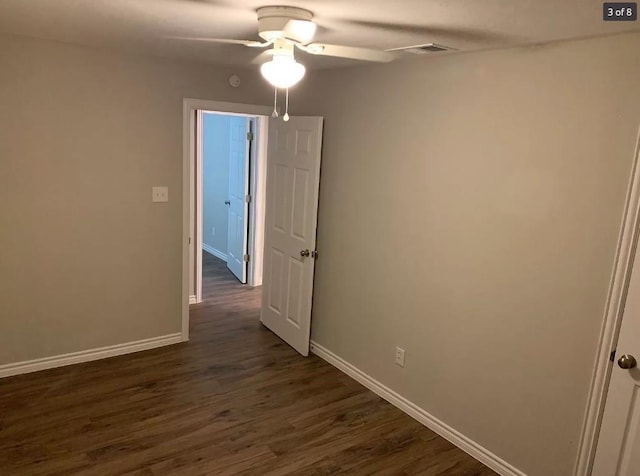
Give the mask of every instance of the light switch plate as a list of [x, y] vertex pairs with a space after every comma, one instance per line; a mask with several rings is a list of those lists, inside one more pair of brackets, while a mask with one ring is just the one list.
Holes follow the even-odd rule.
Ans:
[[168, 202], [168, 187], [164, 186], [156, 186], [152, 187], [152, 202]]

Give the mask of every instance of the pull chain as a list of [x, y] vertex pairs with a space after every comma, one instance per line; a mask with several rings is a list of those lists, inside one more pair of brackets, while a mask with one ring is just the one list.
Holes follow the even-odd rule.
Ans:
[[289, 105], [289, 88], [287, 88], [286, 91], [285, 109], [285, 113], [283, 117], [283, 119], [285, 122], [289, 121], [288, 107]]
[[272, 115], [273, 118], [277, 118], [279, 115], [277, 109], [277, 88], [274, 88], [274, 109]]

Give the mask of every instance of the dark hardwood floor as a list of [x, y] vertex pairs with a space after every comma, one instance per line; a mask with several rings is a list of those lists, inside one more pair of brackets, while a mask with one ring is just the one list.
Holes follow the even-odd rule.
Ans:
[[492, 471], [315, 356], [303, 358], [259, 324], [260, 290], [241, 286], [218, 259], [204, 253], [204, 302], [191, 308], [191, 342], [150, 351], [0, 380], [0, 475], [239, 475], [326, 475], [330, 474], [385, 475], [494, 475]]

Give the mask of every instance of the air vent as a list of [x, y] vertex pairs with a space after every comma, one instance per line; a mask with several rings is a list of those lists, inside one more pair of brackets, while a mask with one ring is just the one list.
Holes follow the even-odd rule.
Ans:
[[433, 43], [427, 43], [429, 44], [417, 45], [406, 47], [396, 48], [388, 51], [397, 51], [404, 52], [412, 54], [420, 55], [427, 54], [436, 53], [448, 51], [454, 51], [454, 48]]

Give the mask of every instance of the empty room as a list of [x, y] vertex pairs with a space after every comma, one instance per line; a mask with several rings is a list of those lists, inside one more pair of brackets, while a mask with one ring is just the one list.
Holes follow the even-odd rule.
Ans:
[[585, 0], [473, 1], [402, 0], [398, 1], [120, 0], [2, 0], [0, 12], [0, 475], [214, 475], [639, 476], [640, 472], [640, 268], [636, 251], [640, 230], [640, 30], [636, 3]]

